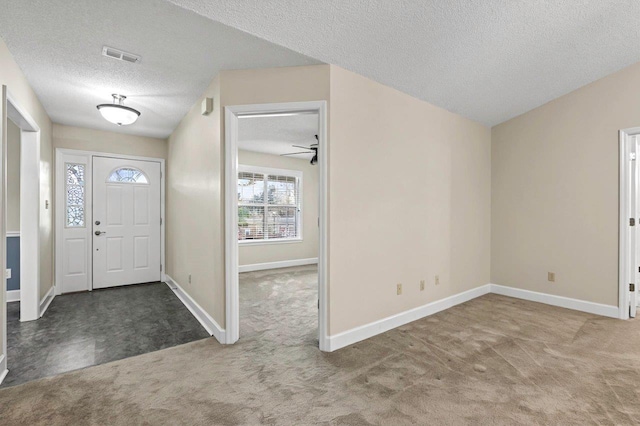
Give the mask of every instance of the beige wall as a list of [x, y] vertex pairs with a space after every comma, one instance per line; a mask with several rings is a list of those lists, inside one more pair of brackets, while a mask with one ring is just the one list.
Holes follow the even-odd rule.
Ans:
[[[330, 100], [329, 161], [329, 205], [330, 334], [334, 334], [485, 284], [489, 283], [491, 153], [490, 129], [334, 66], [314, 66], [261, 70], [223, 71], [205, 93], [216, 98], [216, 111], [212, 116], [202, 117], [199, 111], [200, 99], [169, 139], [168, 170], [168, 272], [224, 328], [224, 292], [223, 140], [222, 115], [224, 105], [317, 100]], [[404, 283], [404, 295], [395, 296], [397, 282]], [[428, 280], [427, 290], [419, 292], [420, 279]], [[440, 275], [440, 286], [434, 286], [434, 275]], [[192, 285], [188, 284], [188, 273], [192, 275]], [[210, 227], [196, 225], [207, 222]]]
[[167, 141], [162, 139], [124, 134], [120, 133], [54, 124], [53, 127], [53, 140], [54, 148], [62, 148], [118, 154], [160, 158], [167, 159]]
[[[41, 174], [40, 187], [40, 215], [39, 226], [40, 248], [40, 290], [41, 296], [47, 293], [53, 284], [53, 211], [51, 205], [46, 209], [46, 201], [50, 202], [53, 198], [52, 187], [53, 172], [52, 163], [52, 124], [46, 112], [28, 83], [25, 77], [11, 55], [2, 39], [0, 39], [0, 85], [6, 85], [13, 98], [23, 110], [30, 114], [40, 128], [41, 132], [40, 149], [41, 154], [40, 159]], [[3, 318], [2, 313], [6, 306], [5, 300], [0, 300], [0, 318]], [[2, 336], [4, 327], [0, 327], [0, 340]]]
[[[336, 66], [331, 66], [329, 169], [330, 234], [329, 238], [330, 292], [330, 334], [336, 334], [488, 283], [490, 267], [490, 224], [491, 154], [490, 129]], [[396, 295], [396, 283], [403, 283], [403, 295]], [[418, 286], [423, 278], [428, 285], [422, 293]], [[434, 284], [436, 274], [440, 276], [440, 285]]]
[[[167, 168], [168, 172], [167, 189], [167, 272], [175, 280], [224, 328], [225, 324], [224, 294], [224, 209], [222, 193], [224, 172], [223, 163], [224, 129], [222, 123], [224, 105], [303, 101], [329, 99], [329, 66], [312, 66], [253, 70], [224, 71], [219, 74], [181, 122], [169, 139]], [[200, 105], [204, 97], [214, 97], [215, 111], [208, 117], [200, 115]], [[192, 284], [188, 283], [188, 274], [192, 274]]]
[[[202, 97], [214, 97], [216, 111], [207, 117], [200, 114], [200, 100], [194, 105], [168, 139], [167, 181], [166, 272], [224, 328], [224, 221], [222, 213], [221, 188], [221, 172], [222, 154], [220, 142], [220, 80], [217, 76], [204, 93]], [[192, 283], [187, 279], [192, 274]]]
[[310, 164], [308, 160], [304, 160], [261, 153], [238, 150], [238, 163], [242, 165], [248, 165], [272, 168], [301, 171], [303, 173], [302, 202], [303, 216], [302, 220], [303, 228], [302, 232], [303, 240], [299, 242], [291, 242], [276, 244], [240, 244], [239, 251], [239, 265], [248, 265], [300, 259], [318, 258], [318, 201], [319, 197], [318, 180], [318, 167]]
[[20, 232], [20, 227], [20, 139], [21, 141], [20, 129], [12, 121], [8, 120], [7, 133], [7, 232]]
[[[618, 305], [618, 130], [640, 126], [640, 64], [636, 64], [492, 128], [492, 256], [491, 273], [493, 283], [610, 305]], [[557, 273], [555, 283], [547, 281], [548, 271]]]

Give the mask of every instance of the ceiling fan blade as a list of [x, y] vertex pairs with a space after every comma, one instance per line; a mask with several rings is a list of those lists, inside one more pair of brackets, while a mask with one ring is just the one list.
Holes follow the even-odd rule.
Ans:
[[280, 156], [298, 155], [307, 154], [313, 154], [313, 151], [307, 151], [305, 152], [298, 152], [292, 153], [280, 154]]
[[309, 147], [297, 145], [292, 145], [292, 147], [295, 147], [303, 149], [310, 149]]

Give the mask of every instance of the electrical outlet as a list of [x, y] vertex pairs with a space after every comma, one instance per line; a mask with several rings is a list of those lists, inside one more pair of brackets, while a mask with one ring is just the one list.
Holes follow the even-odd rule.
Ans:
[[420, 291], [424, 291], [425, 289], [425, 280], [421, 280], [420, 283]]
[[440, 284], [439, 275], [436, 275], [435, 278], [435, 285], [439, 285]]
[[188, 283], [191, 284], [192, 282], [192, 276], [190, 273], [188, 276]]
[[6, 279], [11, 279], [12, 277], [12, 270], [10, 269], [6, 269]]
[[555, 282], [555, 273], [553, 272], [548, 272], [548, 281], [553, 282]]
[[397, 295], [401, 295], [402, 293], [402, 284], [400, 283], [398, 284], [397, 285]]

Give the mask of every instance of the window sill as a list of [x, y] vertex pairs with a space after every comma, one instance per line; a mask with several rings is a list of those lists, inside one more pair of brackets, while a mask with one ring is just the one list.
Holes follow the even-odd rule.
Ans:
[[239, 246], [269, 245], [284, 244], [303, 243], [303, 238], [297, 238], [295, 239], [290, 239], [268, 240], [238, 240]]

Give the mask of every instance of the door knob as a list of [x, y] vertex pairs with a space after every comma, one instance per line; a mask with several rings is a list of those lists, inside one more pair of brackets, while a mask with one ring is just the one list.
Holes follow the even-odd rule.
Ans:
[[95, 231], [95, 235], [98, 236], [102, 235], [100, 234], [105, 234], [106, 232], [99, 231]]

